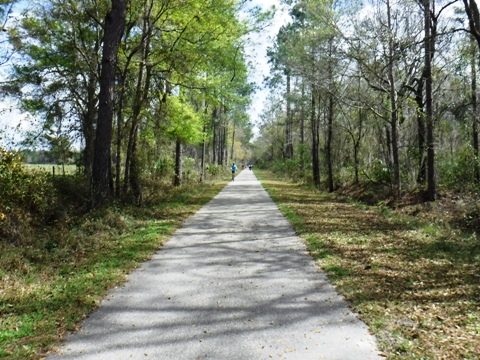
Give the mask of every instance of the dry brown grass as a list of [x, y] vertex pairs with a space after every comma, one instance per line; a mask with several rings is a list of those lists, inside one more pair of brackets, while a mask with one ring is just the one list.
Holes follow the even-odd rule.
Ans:
[[[343, 296], [350, 301], [351, 306], [370, 327], [377, 337], [382, 352], [389, 359], [480, 359], [480, 242], [476, 234], [468, 234], [450, 226], [445, 220], [421, 207], [407, 211], [394, 211], [385, 207], [370, 207], [346, 203], [303, 186], [282, 181], [270, 174], [256, 171], [267, 189], [307, 243], [310, 251]], [[404, 215], [410, 211], [414, 211], [416, 216]], [[446, 207], [435, 203], [434, 207]]]

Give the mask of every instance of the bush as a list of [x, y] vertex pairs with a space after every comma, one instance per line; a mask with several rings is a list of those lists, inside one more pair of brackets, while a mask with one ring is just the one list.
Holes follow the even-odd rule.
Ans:
[[39, 241], [48, 231], [49, 227], [56, 230], [70, 224], [73, 211], [78, 214], [87, 210], [89, 202], [89, 194], [85, 179], [79, 175], [53, 176], [43, 171], [25, 169], [19, 154], [2, 149], [0, 153], [0, 239], [16, 246], [33, 244]]
[[166, 157], [162, 159], [160, 159], [153, 164], [153, 173], [155, 178], [163, 178], [170, 177], [174, 172], [175, 164], [174, 160], [170, 157]]
[[438, 184], [449, 189], [462, 190], [470, 187], [474, 187], [474, 174], [475, 166], [478, 166], [478, 159], [475, 158], [473, 149], [471, 145], [468, 145], [459, 149], [453, 155], [443, 156], [440, 153], [437, 158]]
[[378, 159], [375, 159], [372, 163], [370, 167], [367, 172], [367, 176], [372, 180], [376, 182], [381, 183], [387, 184], [390, 183], [391, 179], [391, 175], [390, 170], [387, 164], [385, 164], [382, 160]]
[[221, 175], [223, 171], [223, 167], [221, 165], [217, 165], [213, 164], [214, 165], [207, 165], [206, 168], [207, 172], [211, 177], [212, 178], [217, 178]]
[[0, 150], [0, 191], [1, 195], [0, 204], [0, 212], [6, 214], [16, 210], [23, 209], [27, 210], [31, 213], [39, 215], [44, 215], [56, 199], [56, 193], [54, 188], [49, 180], [49, 175], [42, 172], [26, 172], [23, 167], [21, 158], [18, 154], [4, 150]]

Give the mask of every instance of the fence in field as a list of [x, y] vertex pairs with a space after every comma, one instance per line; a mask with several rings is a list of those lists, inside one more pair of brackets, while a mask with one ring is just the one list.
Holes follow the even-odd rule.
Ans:
[[75, 165], [62, 165], [42, 164], [24, 164], [25, 168], [32, 171], [40, 171], [47, 172], [53, 175], [53, 176], [60, 175], [71, 175], [76, 173], [77, 171], [77, 166]]

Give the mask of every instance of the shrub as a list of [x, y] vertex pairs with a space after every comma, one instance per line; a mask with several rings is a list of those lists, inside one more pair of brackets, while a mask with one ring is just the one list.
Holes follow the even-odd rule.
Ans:
[[219, 177], [222, 173], [223, 172], [223, 168], [221, 165], [217, 165], [213, 164], [214, 165], [207, 165], [206, 169], [208, 174], [213, 178], [215, 178]]
[[390, 170], [387, 164], [385, 164], [382, 160], [378, 159], [375, 159], [372, 163], [369, 170], [367, 172], [367, 176], [372, 180], [379, 183], [390, 183], [391, 179], [391, 175]]
[[0, 213], [7, 217], [9, 213], [16, 213], [26, 211], [36, 217], [44, 217], [46, 213], [56, 199], [56, 192], [49, 178], [49, 175], [42, 172], [27, 172], [23, 169], [21, 158], [18, 154], [2, 149], [0, 152]]
[[153, 164], [153, 173], [156, 179], [157, 178], [163, 178], [171, 176], [173, 174], [175, 165], [174, 160], [170, 157], [167, 157], [160, 159]]
[[437, 165], [439, 185], [452, 189], [462, 190], [474, 185], [474, 173], [475, 165], [478, 165], [478, 159], [475, 159], [473, 148], [470, 144], [464, 147], [459, 149], [454, 153], [446, 155], [440, 154], [437, 158]]

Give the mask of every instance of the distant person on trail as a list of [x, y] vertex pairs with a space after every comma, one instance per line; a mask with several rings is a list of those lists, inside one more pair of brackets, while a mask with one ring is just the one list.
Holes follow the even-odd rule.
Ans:
[[234, 163], [233, 163], [231, 168], [232, 172], [232, 181], [234, 181], [235, 175], [237, 168], [236, 164]]
[[253, 165], [249, 164], [248, 167], [251, 172]]

